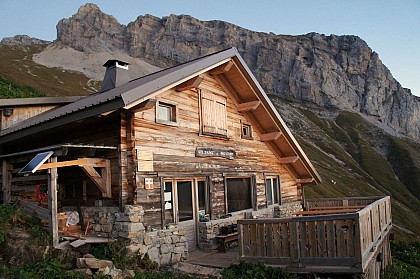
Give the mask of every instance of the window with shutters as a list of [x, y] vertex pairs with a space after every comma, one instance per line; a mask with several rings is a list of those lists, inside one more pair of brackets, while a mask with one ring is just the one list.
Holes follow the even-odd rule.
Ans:
[[202, 113], [201, 117], [202, 123], [202, 132], [203, 134], [220, 136], [227, 137], [227, 117], [226, 98], [222, 96], [207, 92], [203, 90], [201, 93], [201, 105]]

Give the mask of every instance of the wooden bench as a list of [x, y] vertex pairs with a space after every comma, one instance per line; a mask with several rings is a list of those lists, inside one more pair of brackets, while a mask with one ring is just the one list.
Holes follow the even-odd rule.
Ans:
[[226, 247], [229, 242], [236, 241], [238, 240], [238, 232], [234, 232], [236, 233], [226, 234], [228, 235], [222, 235], [216, 236], [216, 238], [218, 241], [218, 247], [219, 251], [226, 253]]
[[323, 210], [335, 210], [344, 209], [342, 210], [351, 209], [361, 209], [367, 206], [363, 205], [355, 205], [353, 206], [317, 206], [308, 208], [308, 211]]
[[347, 213], [351, 213], [356, 212], [360, 209], [355, 208], [351, 209], [351, 208], [349, 209], [341, 209], [323, 210], [316, 210], [300, 211], [293, 213], [297, 216], [320, 215], [335, 214]]

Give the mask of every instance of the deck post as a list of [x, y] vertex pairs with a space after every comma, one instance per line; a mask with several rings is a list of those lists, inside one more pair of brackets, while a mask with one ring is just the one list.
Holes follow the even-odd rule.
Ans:
[[10, 170], [12, 169], [10, 164], [8, 163], [6, 159], [3, 159], [2, 168], [2, 181], [3, 199], [3, 203], [10, 203], [11, 199], [11, 192], [12, 174]]
[[299, 231], [299, 222], [291, 220], [289, 224], [289, 228], [291, 228], [290, 234], [291, 233], [292, 246], [290, 250], [290, 256], [291, 266], [296, 267], [300, 267], [300, 261], [299, 263], [300, 254], [300, 250]]
[[[52, 244], [54, 248], [59, 242], [58, 234], [57, 203], [57, 179], [58, 175], [57, 172], [57, 168], [52, 168], [47, 172], [49, 172], [48, 185], [48, 190], [49, 196], [48, 194], [49, 217], [49, 230], [52, 236]], [[50, 158], [52, 163], [57, 162], [57, 157], [55, 156]]]

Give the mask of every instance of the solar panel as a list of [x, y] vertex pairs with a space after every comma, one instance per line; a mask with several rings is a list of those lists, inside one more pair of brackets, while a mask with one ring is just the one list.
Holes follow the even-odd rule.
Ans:
[[51, 157], [54, 152], [52, 151], [47, 151], [49, 152], [45, 152], [39, 153], [27, 164], [17, 173], [21, 174], [26, 174], [35, 173], [41, 165]]

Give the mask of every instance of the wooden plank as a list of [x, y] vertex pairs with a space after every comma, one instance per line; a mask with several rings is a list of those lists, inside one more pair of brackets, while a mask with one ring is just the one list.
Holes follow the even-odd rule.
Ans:
[[314, 210], [304, 211], [300, 211], [293, 213], [297, 216], [318, 215], [334, 214], [347, 213], [356, 212], [360, 209], [356, 208], [352, 209], [353, 208], [350, 208], [346, 209], [342, 209], [324, 210]]
[[267, 223], [265, 227], [266, 229], [266, 257], [272, 257], [274, 256], [273, 241], [273, 224], [271, 223]]
[[311, 248], [308, 242], [307, 235], [307, 226], [308, 222], [299, 222], [299, 226], [300, 242], [300, 257], [307, 257], [309, 256], [309, 252]]
[[270, 133], [260, 134], [259, 137], [261, 141], [270, 141], [277, 140], [282, 134], [282, 132], [272, 132]]
[[249, 245], [251, 249], [251, 254], [254, 258], [255, 257], [258, 255], [258, 247], [257, 230], [257, 224], [254, 224], [250, 225], [250, 243]]
[[281, 253], [280, 257], [291, 257], [290, 247], [291, 245], [291, 239], [288, 237], [292, 234], [289, 233], [290, 227], [290, 223], [288, 222], [283, 222], [285, 223], [280, 223], [281, 241]]
[[266, 251], [266, 247], [267, 243], [266, 242], [266, 235], [265, 224], [258, 224], [257, 227], [257, 236], [258, 242], [257, 257], [267, 257]]
[[[49, 218], [49, 229], [52, 236], [52, 243], [54, 247], [59, 244], [58, 227], [58, 217], [57, 194], [57, 179], [58, 175], [57, 172], [57, 168], [49, 168], [49, 174], [50, 178], [48, 180], [48, 196]], [[57, 163], [57, 158], [58, 157], [54, 156], [49, 159], [53, 163]]]
[[219, 75], [227, 72], [231, 69], [234, 64], [234, 62], [232, 61], [228, 61], [228, 62], [217, 67], [209, 71], [209, 74], [212, 75]]
[[324, 221], [316, 221], [317, 233], [318, 243], [318, 256], [321, 257], [326, 257], [327, 255], [326, 233], [326, 230]]
[[11, 186], [12, 176], [11, 169], [13, 169], [13, 166], [8, 163], [6, 159], [3, 159], [2, 166], [2, 182], [3, 198], [3, 202], [5, 203], [9, 203], [11, 200], [11, 190], [12, 184]]
[[299, 157], [297, 156], [291, 156], [289, 157], [283, 157], [279, 159], [278, 158], [279, 162], [279, 163], [284, 164], [288, 164], [297, 162], [299, 159]]
[[200, 75], [197, 76], [192, 78], [182, 83], [175, 88], [176, 91], [182, 91], [194, 88], [198, 88], [204, 78], [204, 76]]
[[41, 207], [26, 201], [20, 200], [19, 203], [25, 210], [27, 212], [32, 215], [34, 215], [38, 218], [43, 219], [48, 221], [49, 215], [49, 210], [43, 207]]
[[326, 226], [327, 232], [326, 237], [327, 235], [327, 256], [330, 257], [336, 257], [335, 237], [335, 225], [333, 220], [328, 220], [330, 221], [326, 221]]
[[44, 163], [42, 166], [38, 168], [38, 170], [42, 170], [52, 168], [56, 168], [74, 166], [83, 166], [87, 165], [97, 167], [105, 167], [106, 161], [106, 159], [94, 158], [81, 158], [81, 159], [66, 161], [51, 163]]
[[242, 224], [244, 225], [240, 225], [243, 229], [242, 233], [243, 237], [243, 239], [242, 244], [243, 242], [242, 256], [248, 257], [252, 256], [251, 238], [250, 227], [252, 225], [246, 224]]
[[318, 238], [316, 226], [316, 222], [314, 221], [310, 222], [307, 222], [308, 234], [308, 243], [310, 247], [309, 251], [309, 255], [312, 257], [317, 257], [319, 256], [318, 251]]
[[311, 177], [309, 178], [304, 178], [296, 179], [296, 182], [299, 183], [303, 184], [306, 183], [312, 183], [314, 180], [315, 179]]
[[337, 220], [336, 223], [336, 237], [337, 257], [343, 257], [347, 256], [346, 245], [345, 246], [344, 234], [344, 230], [347, 226], [345, 222], [342, 220]]
[[244, 112], [253, 110], [257, 109], [257, 108], [261, 103], [260, 99], [255, 101], [252, 101], [244, 103], [240, 103], [238, 106], [238, 111], [240, 112]]

